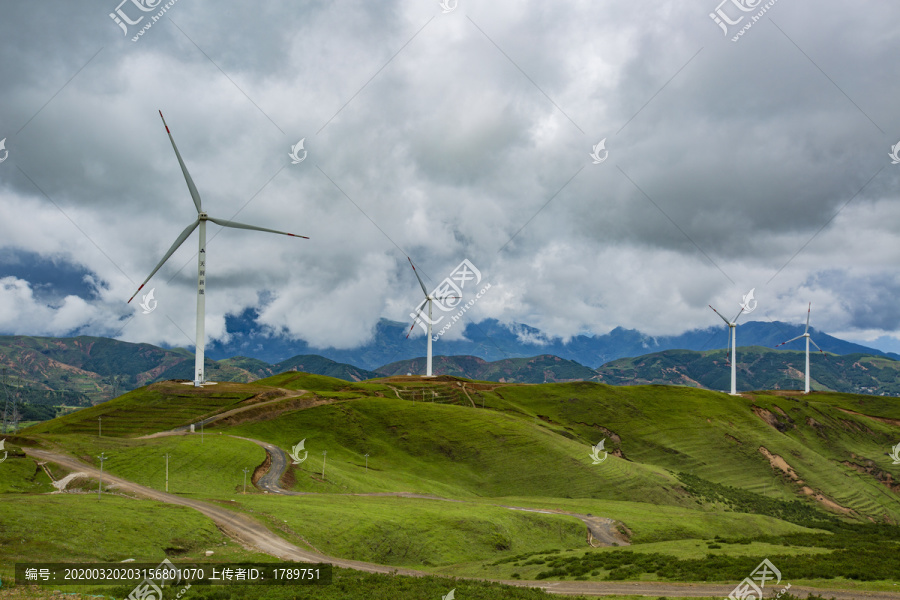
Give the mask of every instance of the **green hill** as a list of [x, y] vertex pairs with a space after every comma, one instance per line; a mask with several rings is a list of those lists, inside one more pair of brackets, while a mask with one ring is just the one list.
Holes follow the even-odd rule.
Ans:
[[331, 360], [317, 355], [299, 355], [272, 365], [272, 374], [290, 371], [297, 371], [322, 375], [350, 381], [361, 381], [378, 377], [378, 373]]
[[[632, 358], [623, 358], [605, 364], [597, 369], [597, 380], [613, 385], [676, 384], [718, 390], [730, 390], [730, 367], [726, 363], [725, 350], [698, 352], [687, 350], [670, 350]], [[810, 353], [810, 386], [812, 390], [830, 391], [895, 396], [900, 395], [900, 361], [885, 357], [860, 354], [839, 355]], [[738, 389], [802, 390], [804, 385], [805, 352], [776, 350], [755, 346], [737, 348], [737, 371]]]
[[[187, 498], [199, 498], [245, 513], [300, 547], [312, 547], [340, 557], [467, 577], [737, 581], [765, 557], [790, 572], [791, 582], [823, 583], [823, 564], [831, 578], [875, 580], [869, 589], [888, 590], [900, 565], [900, 470], [886, 453], [900, 439], [900, 404], [891, 398], [822, 392], [757, 392], [734, 397], [688, 386], [610, 386], [593, 382], [502, 384], [443, 376], [435, 378], [397, 376], [358, 383], [294, 371], [248, 383], [219, 383], [201, 389], [175, 382], [152, 384], [102, 404], [27, 428], [14, 440], [16, 445], [40, 444], [65, 451], [95, 465], [101, 451], [108, 457], [104, 469], [113, 474], [161, 490], [165, 484], [165, 455], [169, 454], [171, 492]], [[18, 453], [0, 467], [15, 480], [0, 486], [0, 514], [15, 514], [34, 494], [47, 488], [33, 462]], [[254, 476], [265, 471], [266, 452], [246, 438], [267, 441], [287, 451], [304, 439], [305, 459], [289, 466], [280, 485], [301, 495], [263, 494], [253, 486]], [[628, 548], [592, 548], [582, 518], [606, 518]], [[60, 556], [71, 531], [42, 529], [41, 557]], [[141, 438], [232, 410], [199, 434]], [[29, 556], [25, 545], [0, 545], [0, 561]], [[135, 545], [135, 553], [157, 556], [163, 535]], [[183, 547], [199, 549], [209, 542], [181, 534]], [[86, 513], [75, 497], [69, 529]], [[600, 462], [591, 459], [592, 447], [604, 441]], [[96, 435], [97, 418], [103, 416], [103, 438]], [[248, 494], [242, 494], [245, 468], [248, 474]]]
[[[136, 344], [105, 338], [82, 336], [71, 338], [19, 336], [0, 336], [0, 362], [10, 394], [31, 406], [28, 412], [23, 411], [23, 420], [42, 420], [53, 416], [59, 407], [86, 406], [99, 403], [148, 384], [171, 380], [189, 380], [193, 378], [194, 354], [182, 348], [165, 349], [147, 344]], [[274, 366], [256, 359], [239, 356], [218, 361], [206, 358], [205, 365], [208, 380], [221, 382], [249, 382], [285, 371], [306, 371], [356, 381], [377, 377], [376, 373], [313, 355], [294, 357]]]
[[[476, 356], [433, 356], [433, 374], [438, 375], [447, 375], [485, 381], [492, 381], [504, 383], [546, 383], [593, 379], [597, 374], [591, 369], [573, 361], [550, 355], [541, 355], [529, 358], [515, 358], [488, 362]], [[418, 358], [395, 362], [376, 369], [383, 376], [395, 376], [410, 373], [420, 374], [425, 372], [426, 358]]]

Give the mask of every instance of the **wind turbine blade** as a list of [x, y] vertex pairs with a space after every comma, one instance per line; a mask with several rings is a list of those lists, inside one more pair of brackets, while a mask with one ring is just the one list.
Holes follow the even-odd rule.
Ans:
[[823, 355], [825, 354], [823, 350], [810, 338], [809, 340]]
[[745, 310], [743, 306], [737, 315], [736, 315], [732, 321], [732, 323], [736, 323], [738, 318], [739, 318], [744, 311]]
[[779, 344], [774, 347], [776, 348], [782, 346], [796, 340], [800, 339], [804, 337], [804, 335], [801, 335]]
[[187, 238], [199, 224], [199, 219], [197, 219], [182, 232], [168, 251], [146, 279], [143, 282], [133, 296], [129, 299], [128, 304], [137, 295], [144, 286], [161, 267]]
[[811, 303], [809, 303], [808, 310], [808, 314], [807, 318], [806, 327], [805, 333], [808, 333], [810, 316], [811, 307]]
[[227, 220], [208, 217], [207, 219], [212, 222], [221, 226], [234, 228], [267, 232], [285, 235], [293, 237], [297, 237], [305, 239], [309, 239], [309, 237], [281, 231], [245, 224]]
[[198, 213], [202, 212], [202, 208], [200, 196], [179, 152], [169, 129], [160, 110], [159, 113], [166, 129], [167, 133], [176, 155], [178, 161], [185, 177], [189, 190]]
[[[710, 305], [709, 306], [729, 327], [731, 323]], [[730, 336], [729, 334], [729, 338], [730, 340]]]
[[408, 257], [409, 262], [413, 269], [415, 274], [426, 297], [429, 295], [427, 290], [423, 282], [419, 276], [414, 265], [411, 260], [412, 259]]

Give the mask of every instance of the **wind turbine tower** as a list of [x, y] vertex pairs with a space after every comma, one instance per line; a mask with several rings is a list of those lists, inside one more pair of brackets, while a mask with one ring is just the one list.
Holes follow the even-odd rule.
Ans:
[[805, 352], [805, 389], [804, 393], [807, 394], [810, 392], [810, 343], [812, 343], [824, 356], [825, 354], [811, 338], [810, 334], [808, 333], [811, 307], [811, 303], [809, 303], [806, 327], [803, 334], [792, 339], [777, 345], [776, 348], [784, 345], [801, 338], [805, 338], [806, 345]]
[[[411, 266], [415, 274], [425, 296], [425, 301], [428, 305], [427, 326], [427, 352], [426, 377], [432, 377], [432, 344], [433, 340], [432, 331], [432, 326], [434, 322], [432, 318], [432, 305], [435, 300], [460, 299], [460, 296], [435, 296], [434, 292], [429, 293], [410, 258], [408, 257]], [[408, 338], [416, 324], [422, 316], [417, 309], [417, 313], [410, 316], [415, 316], [415, 320], [406, 336]]]
[[[426, 371], [426, 377], [432, 377], [432, 319], [432, 305], [434, 298], [428, 291], [415, 268], [411, 258], [407, 257], [415, 274], [424, 294], [428, 308], [427, 325], [427, 348]], [[414, 321], [406, 337], [408, 338], [416, 324]]]
[[726, 324], [729, 328], [729, 342], [731, 353], [731, 386], [730, 395], [738, 395], [736, 389], [736, 331], [737, 321], [740, 315], [744, 312], [745, 308], [743, 305], [739, 313], [730, 321], [720, 314], [717, 310], [710, 305], [709, 306]]
[[202, 209], [201, 198], [175, 143], [171, 133], [160, 110], [160, 115], [182, 171], [197, 212], [197, 218], [181, 233], [165, 255], [128, 301], [130, 303], [143, 287], [181, 245], [193, 231], [199, 227], [199, 240], [196, 329], [194, 385], [199, 387], [206, 383], [204, 369], [205, 347], [205, 286], [207, 253], [206, 244], [206, 222], [210, 221], [223, 227], [261, 231], [308, 239], [308, 237], [271, 229], [264, 228], [211, 217]]

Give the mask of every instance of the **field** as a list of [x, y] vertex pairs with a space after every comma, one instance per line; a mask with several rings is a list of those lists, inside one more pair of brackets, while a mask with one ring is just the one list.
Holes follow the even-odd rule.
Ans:
[[[494, 587], [445, 577], [549, 581], [738, 582], [768, 557], [791, 583], [838, 589], [895, 590], [900, 563], [899, 469], [886, 453], [900, 436], [900, 407], [890, 399], [842, 394], [751, 393], [738, 397], [695, 389], [660, 386], [613, 387], [591, 383], [507, 385], [442, 378], [433, 382], [398, 377], [356, 384], [321, 376], [287, 373], [249, 384], [222, 384], [200, 390], [171, 383], [156, 384], [22, 431], [14, 448], [33, 446], [66, 454], [96, 468], [103, 452], [105, 472], [158, 491], [164, 490], [168, 454], [169, 490], [175, 497], [211, 503], [251, 518], [304, 551], [434, 575], [400, 584], [401, 576], [338, 571], [341, 584], [394, 590], [402, 599], [426, 592], [439, 598], [453, 587], [469, 589], [473, 597], [543, 598], [541, 590]], [[88, 476], [70, 484], [85, 493], [51, 495], [50, 477], [20, 452], [0, 465], [0, 523], [18, 523], [0, 530], [0, 565], [27, 560], [125, 560], [275, 560], [233, 541], [200, 512], [127, 494], [96, 495], [96, 480]], [[289, 464], [280, 485], [296, 495], [265, 494], [254, 483], [269, 468], [265, 449], [243, 437], [273, 444], [287, 452], [303, 439], [307, 453], [300, 464]], [[616, 544], [590, 542], [585, 519], [603, 519]], [[208, 419], [204, 433], [141, 437]], [[602, 439], [608, 454], [596, 465], [590, 451]], [[192, 597], [216, 597], [207, 589], [191, 589]], [[47, 464], [55, 480], [67, 470]], [[0, 579], [9, 580], [10, 567], [0, 567]], [[97, 418], [102, 416], [103, 436], [97, 436]]]

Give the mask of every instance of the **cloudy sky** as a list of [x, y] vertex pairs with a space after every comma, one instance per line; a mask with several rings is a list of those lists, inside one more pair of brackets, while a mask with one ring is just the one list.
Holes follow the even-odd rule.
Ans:
[[[720, 324], [707, 305], [735, 314], [743, 295], [755, 288], [756, 319], [800, 322], [810, 301], [814, 327], [891, 351], [899, 348], [899, 167], [889, 156], [900, 139], [900, 77], [900, 4], [882, 2], [718, 0], [525, 2], [470, 0], [254, 2], [194, 0], [87, 0], [0, 4], [0, 138], [6, 138], [0, 164], [0, 333], [39, 335], [105, 334], [132, 341], [189, 346], [194, 342], [197, 237], [194, 233], [147, 285], [159, 306], [149, 315], [127, 301], [196, 213], [158, 112], [162, 111], [210, 216], [308, 235], [310, 240], [209, 226], [207, 335], [225, 338], [225, 315], [257, 308], [259, 328], [324, 347], [348, 348], [366, 342], [379, 318], [406, 321], [422, 294], [406, 258], [410, 255], [431, 288], [468, 258], [491, 287], [465, 317], [529, 324], [553, 336], [606, 332], [618, 325], [660, 335]], [[301, 163], [288, 155], [302, 139]]]

